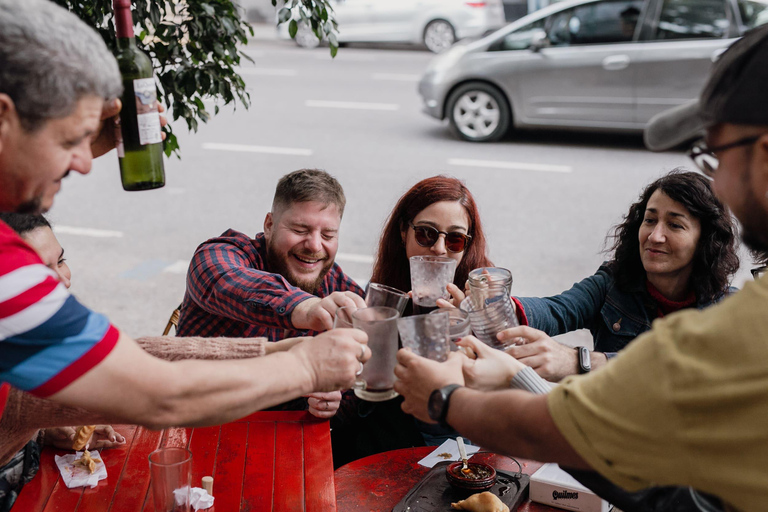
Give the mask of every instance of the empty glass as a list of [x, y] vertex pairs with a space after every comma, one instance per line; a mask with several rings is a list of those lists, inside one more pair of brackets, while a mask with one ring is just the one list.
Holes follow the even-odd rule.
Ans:
[[397, 325], [403, 347], [409, 348], [417, 355], [441, 362], [446, 360], [450, 351], [449, 340], [449, 313], [445, 310], [432, 312], [433, 314], [411, 316], [397, 319]]
[[408, 294], [395, 288], [377, 283], [370, 283], [368, 289], [365, 299], [366, 305], [370, 307], [375, 306], [382, 306], [391, 307], [397, 310], [401, 317], [409, 300]]
[[425, 314], [437, 308], [437, 300], [441, 298], [448, 299], [450, 296], [446, 289], [447, 285], [453, 282], [457, 261], [451, 258], [434, 256], [414, 256], [409, 258], [411, 279], [413, 306], [413, 314]]
[[494, 348], [502, 349], [517, 343], [502, 343], [495, 337], [499, 332], [519, 325], [516, 314], [509, 295], [505, 293], [483, 300], [479, 304], [469, 296], [460, 303], [460, 308], [468, 313], [473, 333], [481, 341]]
[[468, 312], [462, 310], [458, 308], [447, 308], [443, 309], [439, 309], [431, 312], [432, 315], [439, 314], [443, 312], [447, 312], [449, 316], [449, 329], [450, 351], [456, 351], [460, 349], [454, 344], [462, 338], [472, 334]]
[[189, 497], [191, 478], [192, 454], [187, 448], [167, 447], [153, 451], [149, 456], [152, 493], [156, 512], [189, 512]]
[[396, 309], [382, 306], [375, 306], [356, 310], [352, 315], [354, 328], [360, 329], [368, 334], [368, 346], [371, 351], [371, 357], [365, 364], [360, 378], [365, 381], [364, 389], [355, 389], [355, 394], [363, 400], [375, 402], [388, 400], [399, 395], [393, 389], [395, 380], [394, 369], [396, 365], [396, 355], [398, 348], [398, 340], [397, 319], [400, 315]]

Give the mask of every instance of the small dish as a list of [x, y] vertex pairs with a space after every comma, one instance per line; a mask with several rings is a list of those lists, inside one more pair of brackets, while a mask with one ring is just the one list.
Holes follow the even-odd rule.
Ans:
[[450, 484], [463, 489], [476, 490], [486, 490], [491, 488], [495, 484], [497, 476], [495, 469], [490, 465], [482, 463], [468, 463], [468, 473], [463, 473], [463, 463], [460, 461], [448, 465], [446, 469], [446, 477]]

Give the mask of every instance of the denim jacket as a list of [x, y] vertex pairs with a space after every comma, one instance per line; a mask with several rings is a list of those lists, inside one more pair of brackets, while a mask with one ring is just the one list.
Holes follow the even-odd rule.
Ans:
[[[583, 328], [590, 329], [594, 340], [594, 350], [604, 352], [609, 358], [625, 347], [635, 338], [651, 328], [651, 324], [658, 316], [658, 307], [646, 290], [644, 282], [637, 283], [629, 290], [620, 290], [616, 285], [609, 267], [605, 262], [595, 274], [577, 283], [570, 289], [556, 296], [542, 298], [530, 297], [517, 297], [523, 308], [529, 326], [546, 332], [550, 337]], [[713, 302], [697, 303], [697, 309], [702, 309]]]

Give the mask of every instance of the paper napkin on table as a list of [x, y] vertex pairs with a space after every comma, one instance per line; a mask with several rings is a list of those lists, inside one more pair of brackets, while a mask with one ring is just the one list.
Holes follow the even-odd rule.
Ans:
[[174, 490], [174, 494], [176, 498], [177, 505], [184, 505], [184, 493], [189, 492], [189, 504], [195, 511], [207, 509], [213, 506], [214, 501], [214, 497], [209, 494], [204, 488], [191, 488], [185, 487], [180, 489]]
[[96, 468], [93, 474], [86, 468], [78, 466], [74, 466], [74, 461], [82, 457], [83, 452], [79, 452], [62, 456], [55, 456], [55, 461], [65, 484], [68, 488], [72, 488], [88, 486], [92, 488], [97, 486], [99, 481], [107, 478], [107, 472], [103, 460], [98, 451], [95, 450], [90, 452], [93, 459], [98, 459], [103, 461], [96, 463]]
[[[460, 460], [458, 445], [455, 439], [449, 439], [447, 440], [419, 462], [423, 466], [430, 468], [434, 467], [438, 462], [452, 461], [456, 461]], [[480, 447], [468, 444], [465, 442], [466, 453], [468, 457], [474, 454], [480, 450]]]

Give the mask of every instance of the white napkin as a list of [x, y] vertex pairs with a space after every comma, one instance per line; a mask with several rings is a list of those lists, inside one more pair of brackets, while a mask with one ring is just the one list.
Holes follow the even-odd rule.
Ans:
[[[95, 471], [92, 475], [88, 469], [78, 466], [74, 466], [74, 461], [81, 458], [83, 452], [78, 452], [75, 454], [70, 454], [62, 456], [55, 456], [55, 461], [60, 471], [63, 481], [68, 488], [72, 488], [88, 486], [92, 488], [97, 486], [99, 481], [107, 478], [107, 472], [104, 462], [97, 462]], [[103, 460], [98, 451], [90, 451], [92, 459], [98, 459]]]
[[214, 501], [214, 497], [209, 494], [205, 489], [199, 488], [191, 488], [185, 487], [180, 489], [174, 490], [174, 494], [176, 499], [177, 505], [184, 506], [184, 495], [188, 490], [190, 500], [189, 504], [195, 511], [207, 509], [213, 506]]
[[[458, 445], [455, 439], [448, 439], [431, 453], [418, 462], [423, 466], [430, 468], [434, 467], [438, 462], [452, 461], [456, 461], [460, 460]], [[468, 444], [465, 442], [466, 453], [468, 457], [480, 450], [480, 447]]]

